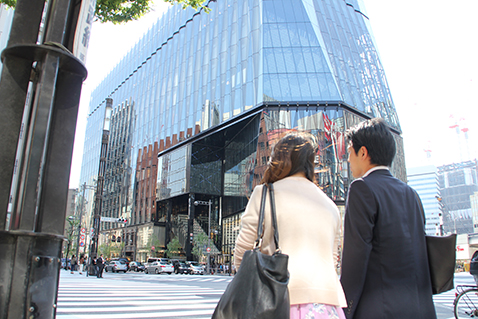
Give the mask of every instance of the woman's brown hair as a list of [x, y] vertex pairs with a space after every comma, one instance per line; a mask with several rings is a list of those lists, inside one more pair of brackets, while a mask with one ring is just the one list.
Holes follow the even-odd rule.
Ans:
[[316, 148], [313, 136], [309, 133], [297, 132], [292, 132], [284, 136], [275, 146], [270, 161], [262, 179], [262, 183], [273, 183], [288, 176], [290, 176], [300, 172], [304, 172], [307, 179], [314, 182], [314, 168], [315, 152]]

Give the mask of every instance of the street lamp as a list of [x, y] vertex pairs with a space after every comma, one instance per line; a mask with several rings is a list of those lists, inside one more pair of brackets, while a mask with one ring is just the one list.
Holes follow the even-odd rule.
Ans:
[[210, 245], [211, 229], [210, 224], [211, 226], [211, 210], [212, 202], [210, 198], [209, 201], [195, 201], [194, 204], [196, 206], [201, 205], [205, 205], [209, 206], [208, 215], [208, 236], [207, 263], [207, 273], [210, 274]]

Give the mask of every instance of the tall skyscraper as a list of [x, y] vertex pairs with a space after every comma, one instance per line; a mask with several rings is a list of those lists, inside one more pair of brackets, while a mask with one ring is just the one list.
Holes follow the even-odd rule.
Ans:
[[[344, 140], [344, 131], [366, 118], [383, 117], [396, 137], [398, 153], [392, 171], [399, 178], [406, 180], [402, 140], [399, 122], [381, 63], [371, 36], [368, 19], [363, 13], [358, 1], [328, 0], [223, 0], [209, 2], [210, 14], [174, 6], [146, 33], [92, 94], [86, 133], [81, 182], [91, 184], [96, 177], [101, 143], [101, 132], [106, 97], [113, 98], [113, 106], [131, 105], [133, 127], [121, 137], [126, 141], [122, 150], [109, 148], [107, 171], [121, 170], [122, 178], [131, 182], [127, 191], [133, 198], [120, 204], [121, 210], [110, 210], [119, 216], [126, 211], [129, 222], [124, 233], [132, 247], [125, 249], [126, 255], [143, 260], [151, 251], [151, 233], [159, 239], [154, 252], [158, 254], [173, 237], [178, 238], [187, 257], [191, 258], [193, 239], [200, 233], [206, 233], [212, 240], [211, 251], [229, 254], [236, 234], [238, 222], [253, 189], [260, 181], [274, 144], [282, 135], [291, 130], [311, 132], [318, 140], [316, 177], [319, 185], [339, 206], [343, 206], [350, 179]], [[105, 176], [105, 187], [113, 192], [125, 192], [124, 187], [112, 187]], [[196, 201], [211, 203], [207, 205], [193, 205]], [[110, 199], [103, 201], [111, 209]]]
[[444, 214], [444, 228], [446, 233], [468, 234], [474, 232], [472, 206], [472, 197], [478, 190], [478, 166], [476, 160], [440, 166], [437, 173], [438, 179], [440, 203]]
[[440, 207], [438, 185], [437, 168], [432, 165], [431, 165], [407, 169], [408, 184], [417, 192], [422, 202], [426, 220], [426, 224], [425, 226], [427, 235], [437, 236], [442, 235], [443, 219]]

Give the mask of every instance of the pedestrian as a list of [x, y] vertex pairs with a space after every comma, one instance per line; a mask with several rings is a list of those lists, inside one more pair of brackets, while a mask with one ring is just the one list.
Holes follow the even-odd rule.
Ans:
[[421, 212], [421, 203], [415, 191], [403, 182], [392, 176], [389, 170], [396, 152], [396, 146], [394, 137], [382, 119], [373, 119], [365, 121], [346, 132], [349, 156], [348, 160], [352, 174], [355, 179], [350, 185], [346, 202], [344, 229], [344, 239], [341, 281], [348, 303], [345, 313], [348, 319], [412, 318], [417, 319], [435, 319], [436, 315], [432, 297], [432, 288], [428, 264], [425, 238], [424, 219]]
[[105, 261], [103, 257], [103, 254], [101, 254], [99, 258], [98, 257], [96, 261], [97, 271], [97, 278], [103, 278], [102, 275], [104, 267], [104, 263]]
[[79, 273], [81, 276], [83, 271], [84, 271], [85, 256], [83, 253], [81, 256], [80, 254], [79, 267]]
[[[94, 257], [91, 257], [90, 261], [90, 265], [89, 266], [91, 270], [91, 275], [96, 275], [97, 271], [96, 260], [96, 256], [92, 256]], [[90, 273], [90, 270], [88, 270], [87, 275], [87, 277]]]
[[[318, 318], [345, 318], [342, 308], [346, 306], [345, 297], [336, 272], [336, 268], [341, 222], [338, 208], [315, 183], [314, 168], [316, 145], [311, 134], [294, 132], [287, 134], [276, 145], [262, 180], [263, 183], [273, 183], [279, 237], [282, 253], [290, 256], [288, 267], [290, 275], [288, 287], [290, 300], [290, 319], [305, 318], [309, 315]], [[239, 272], [244, 252], [252, 249], [257, 235], [258, 220], [263, 184], [254, 188], [242, 219], [242, 226], [236, 242], [234, 263]], [[273, 233], [269, 204], [266, 204], [264, 224], [265, 230], [261, 252], [271, 256], [276, 250], [273, 237]], [[306, 269], [312, 265], [313, 272]]]
[[71, 274], [73, 274], [76, 269], [77, 260], [75, 255], [72, 255], [71, 260], [70, 266]]

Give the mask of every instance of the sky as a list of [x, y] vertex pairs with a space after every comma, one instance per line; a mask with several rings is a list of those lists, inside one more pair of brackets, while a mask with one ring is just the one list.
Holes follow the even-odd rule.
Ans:
[[[365, 7], [365, 13], [369, 18], [378, 51], [381, 59], [401, 125], [405, 151], [405, 159], [407, 168], [433, 164], [439, 166], [476, 158], [478, 149], [478, 99], [474, 96], [478, 95], [478, 20], [475, 15], [478, 10], [478, 0], [456, 0], [452, 2], [441, 0], [404, 0], [400, 1], [382, 0], [363, 0]], [[91, 92], [115, 66], [120, 60], [162, 14], [170, 6], [160, 0], [155, 0], [153, 10], [139, 20], [120, 25], [94, 23], [90, 40], [86, 65], [88, 72], [88, 77], [83, 84], [70, 179], [70, 188], [78, 188], [88, 105]], [[430, 158], [427, 157], [425, 150], [429, 150]], [[462, 129], [467, 130], [467, 140]], [[458, 130], [452, 127], [459, 123]]]

